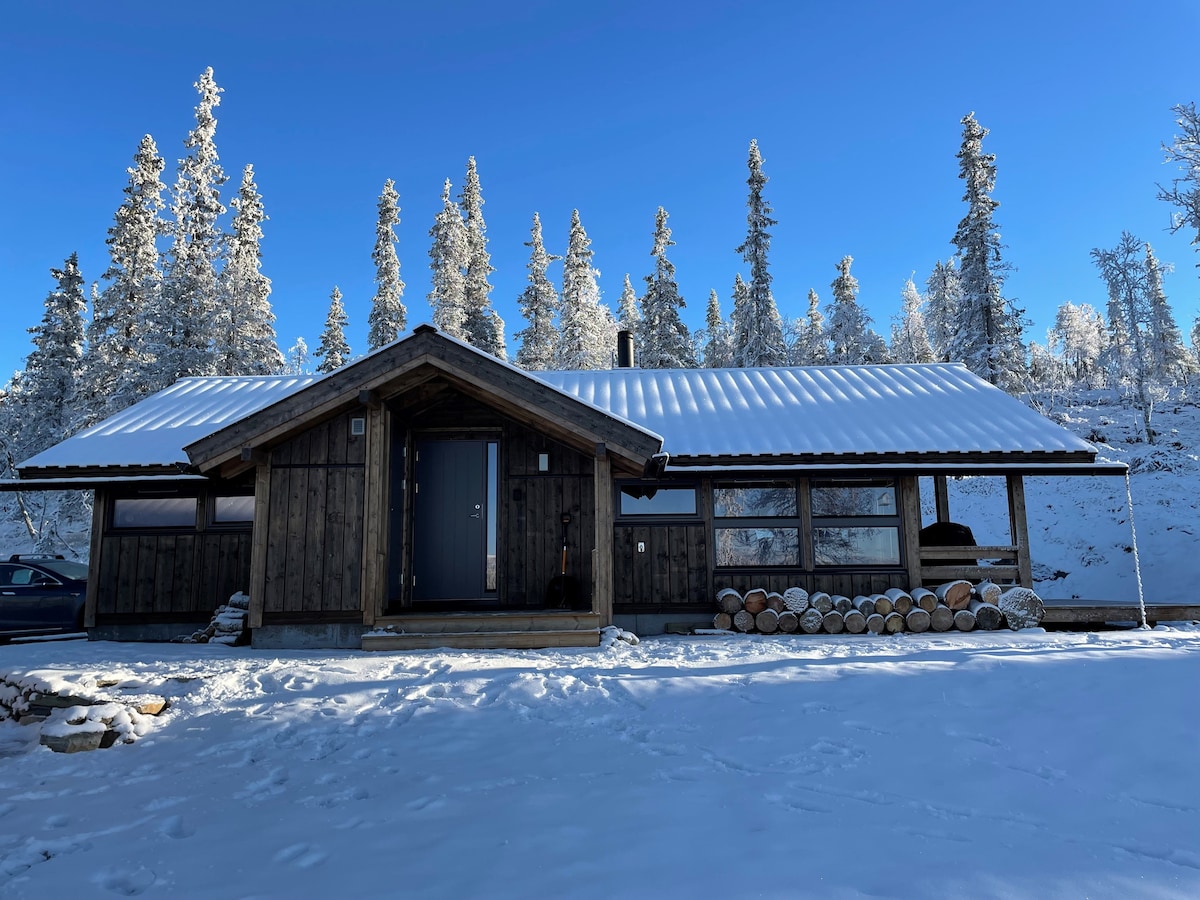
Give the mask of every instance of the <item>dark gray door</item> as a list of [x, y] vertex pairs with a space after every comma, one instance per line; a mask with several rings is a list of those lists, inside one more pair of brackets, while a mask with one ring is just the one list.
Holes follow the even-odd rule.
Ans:
[[485, 597], [487, 441], [428, 440], [417, 442], [414, 473], [413, 582], [412, 601], [474, 600]]

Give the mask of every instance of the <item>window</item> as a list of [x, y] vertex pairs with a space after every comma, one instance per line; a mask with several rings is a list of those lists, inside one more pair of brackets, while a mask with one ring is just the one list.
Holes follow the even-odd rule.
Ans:
[[197, 500], [193, 497], [139, 497], [115, 499], [113, 511], [113, 528], [124, 528], [196, 527], [197, 515]]
[[714, 516], [717, 521], [714, 531], [715, 562], [718, 567], [800, 566], [800, 530], [797, 486], [795, 482], [779, 480], [751, 482], [717, 482], [713, 490]]
[[225, 524], [253, 522], [255, 499], [251, 494], [242, 496], [219, 496], [214, 499], [213, 524]]
[[876, 565], [896, 565], [900, 564], [899, 523], [895, 482], [890, 479], [814, 481], [811, 488], [812, 503], [814, 564], [818, 566]]
[[696, 491], [695, 487], [667, 487], [655, 485], [627, 484], [620, 487], [620, 516], [695, 516], [697, 511]]

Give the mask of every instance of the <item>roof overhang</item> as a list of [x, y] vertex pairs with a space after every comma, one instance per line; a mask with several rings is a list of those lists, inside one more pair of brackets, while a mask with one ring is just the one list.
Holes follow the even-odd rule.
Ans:
[[63, 490], [81, 490], [120, 485], [135, 485], [160, 484], [187, 482], [207, 482], [212, 480], [204, 476], [175, 473], [170, 475], [103, 475], [47, 476], [0, 480], [0, 492]]
[[662, 440], [658, 435], [575, 397], [466, 344], [440, 334], [431, 326], [421, 325], [408, 336], [251, 415], [183, 448], [199, 472], [229, 474], [248, 467], [254, 450], [267, 448], [311, 425], [367, 403], [388, 401], [435, 377], [443, 377], [463, 393], [489, 405], [520, 422], [532, 425], [572, 445], [593, 448], [604, 445], [604, 452], [640, 470], [661, 448]]
[[752, 472], [809, 473], [833, 473], [850, 477], [877, 477], [881, 475], [948, 475], [1107, 476], [1125, 477], [1129, 470], [1125, 463], [1103, 460], [1056, 461], [1052, 460], [960, 461], [932, 460], [923, 461], [879, 459], [869, 462], [844, 458], [826, 460], [787, 461], [772, 457], [740, 458], [735, 462], [715, 459], [695, 460], [671, 458], [665, 474], [728, 474]]

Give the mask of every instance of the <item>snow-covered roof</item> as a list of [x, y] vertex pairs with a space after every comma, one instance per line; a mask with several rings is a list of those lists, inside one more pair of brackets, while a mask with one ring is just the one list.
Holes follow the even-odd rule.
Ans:
[[128, 466], [169, 466], [189, 463], [183, 447], [300, 390], [319, 379], [315, 376], [215, 376], [186, 378], [25, 461], [18, 468], [23, 469]]
[[534, 374], [567, 393], [637, 423], [663, 437], [663, 448], [671, 457], [830, 456], [871, 454], [1096, 453], [1093, 446], [957, 364], [670, 370], [638, 369], [540, 372]]

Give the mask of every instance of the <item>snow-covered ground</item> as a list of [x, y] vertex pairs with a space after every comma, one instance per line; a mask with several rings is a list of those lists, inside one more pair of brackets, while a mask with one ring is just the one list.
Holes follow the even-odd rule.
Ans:
[[[348, 653], [266, 653], [220, 646], [36, 642], [0, 647], [0, 675], [83, 683], [115, 678], [130, 691], [166, 695], [173, 704], [134, 743], [65, 757], [36, 745], [38, 728], [0, 721], [0, 897], [145, 896], [268, 898], [368, 896], [542, 898], [687, 897], [1200, 897], [1200, 626], [1094, 633], [998, 632], [961, 635], [660, 637], [633, 646], [610, 639], [599, 651]], [[1199, 408], [1182, 404], [1159, 411], [1160, 444], [1139, 442], [1134, 414], [1117, 406], [1059, 406], [1049, 413], [1131, 466], [1142, 577], [1148, 602], [1193, 599], [1200, 572]], [[1027, 493], [1035, 572], [1043, 595], [1137, 599], [1124, 480], [1119, 478], [1029, 479]], [[985, 543], [1007, 542], [1002, 479], [952, 481], [951, 512]]]
[[1030, 632], [878, 637], [661, 637], [633, 646], [614, 640], [598, 651], [422, 652], [376, 655], [340, 652], [266, 653], [212, 646], [45, 643], [3, 647], [3, 669], [72, 677], [115, 677], [172, 698], [172, 706], [137, 743], [65, 757], [26, 744], [35, 729], [0, 722], [0, 896], [21, 898], [122, 895], [273, 898], [366, 896], [544, 898], [683, 897], [1200, 897], [1200, 628], [1087, 634]]

